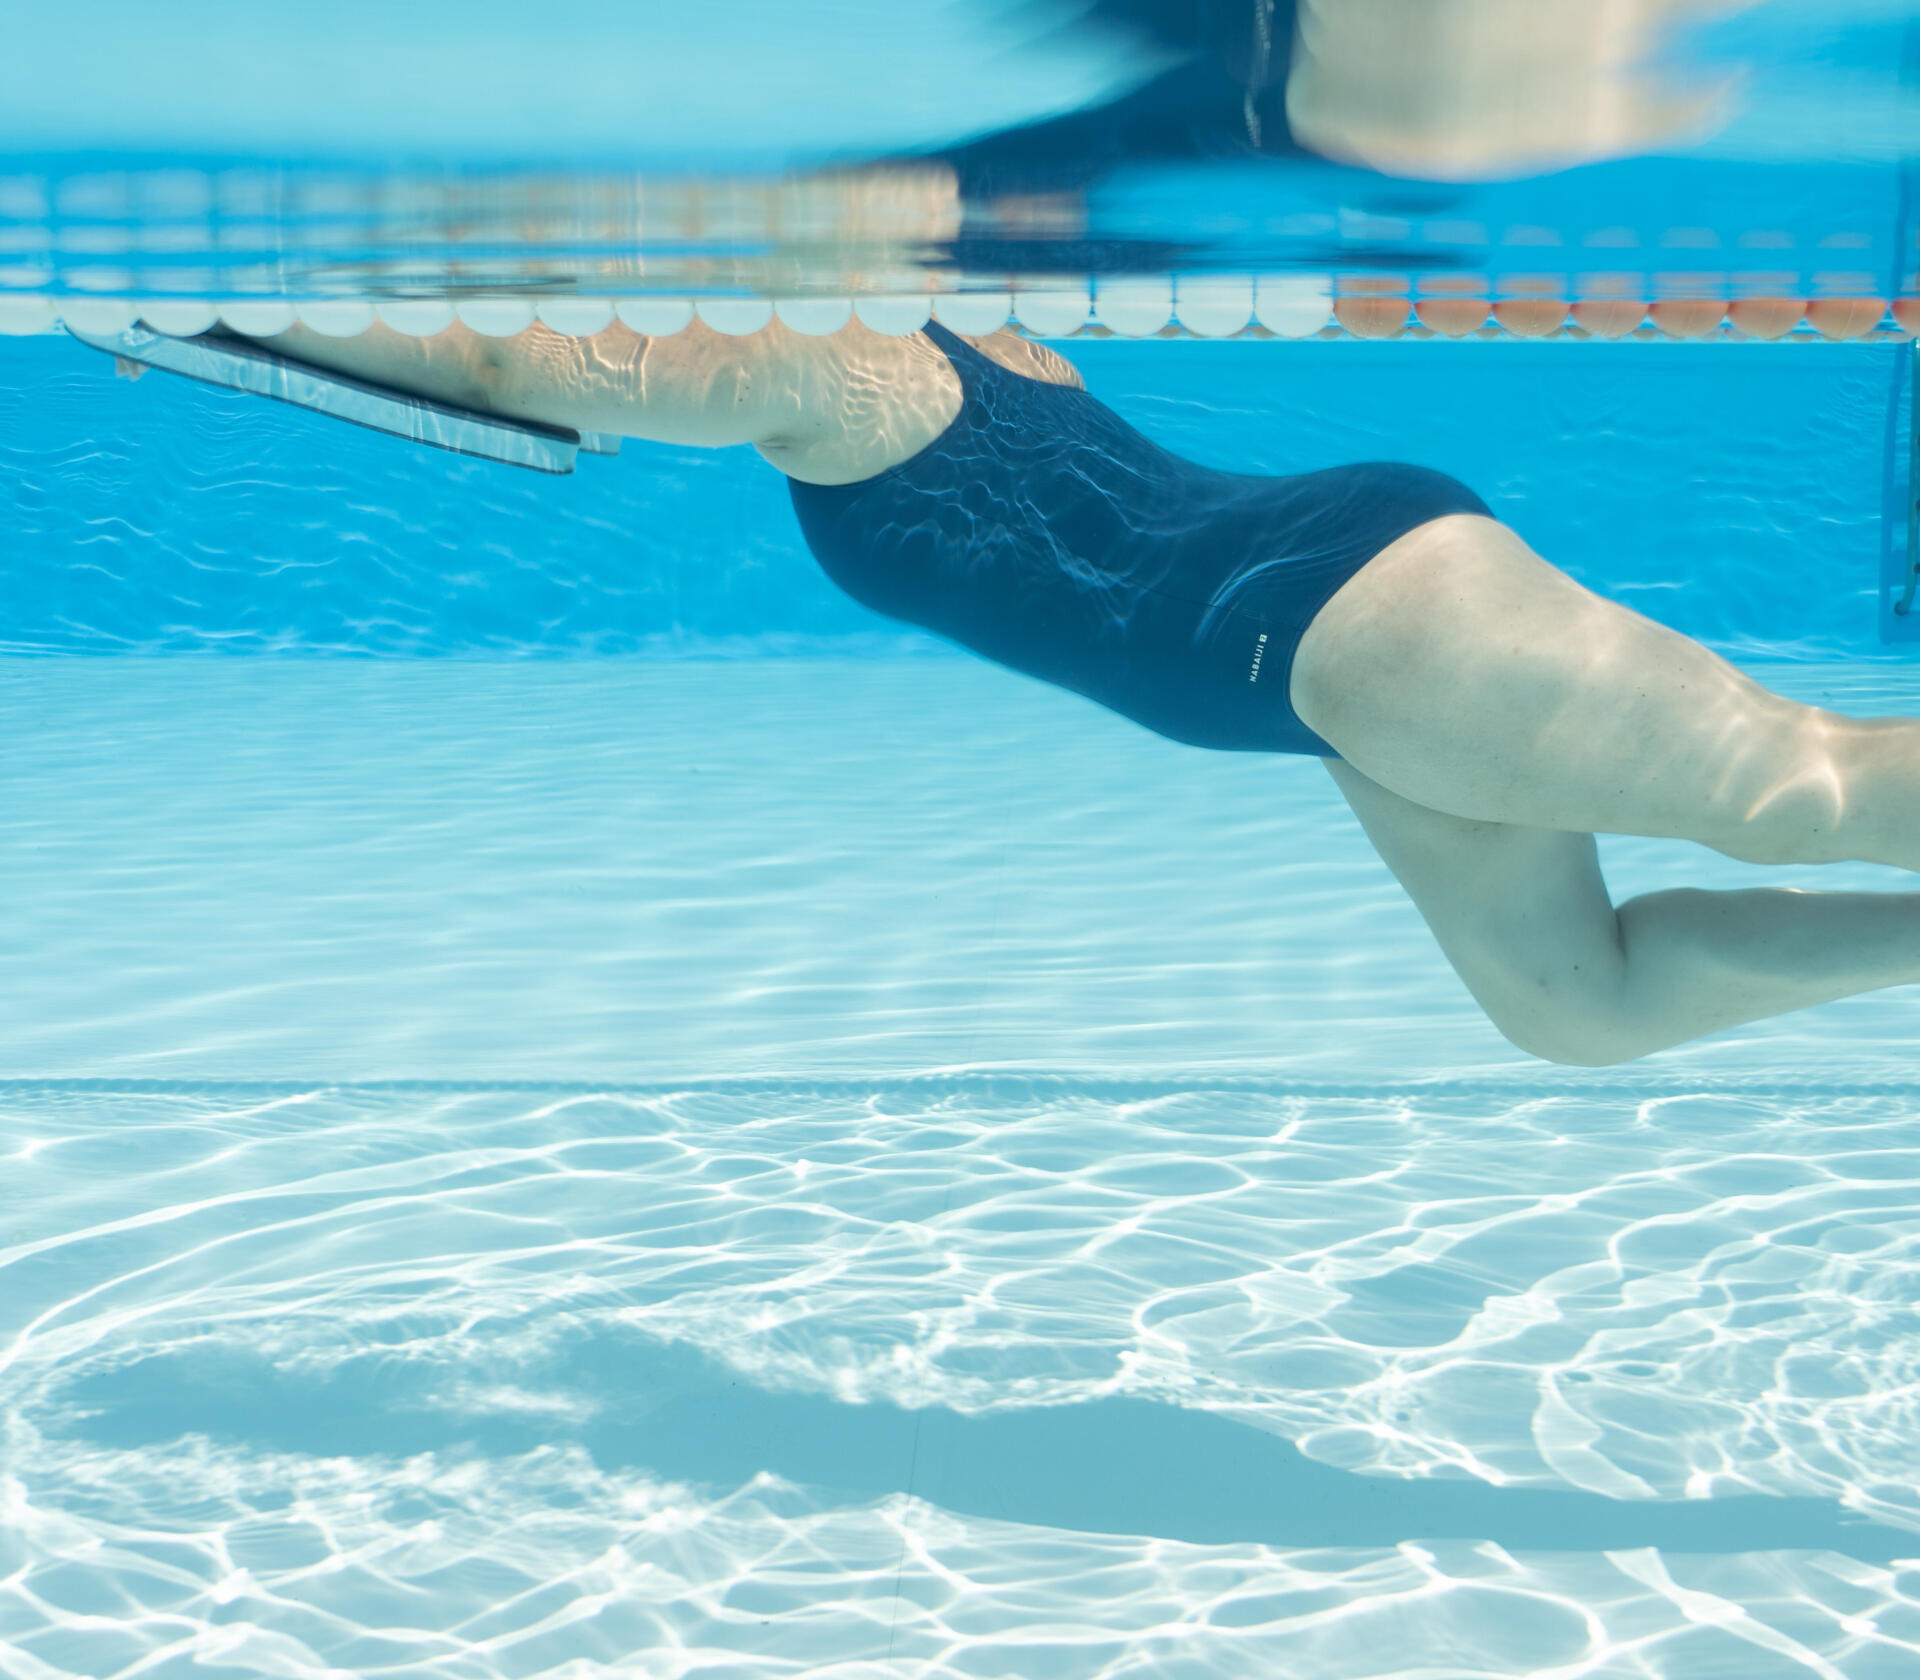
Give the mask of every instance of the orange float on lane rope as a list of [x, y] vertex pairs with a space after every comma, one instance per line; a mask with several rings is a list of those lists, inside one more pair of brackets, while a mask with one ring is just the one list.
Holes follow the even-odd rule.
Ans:
[[1640, 326], [1648, 313], [1644, 302], [1609, 298], [1584, 300], [1573, 305], [1571, 314], [1575, 324], [1597, 337], [1615, 339], [1624, 337]]
[[1566, 302], [1544, 299], [1508, 299], [1495, 304], [1492, 313], [1501, 326], [1516, 337], [1545, 337], [1561, 329], [1568, 317], [1570, 307]]
[[1491, 312], [1490, 302], [1487, 298], [1431, 297], [1421, 299], [1414, 311], [1422, 324], [1448, 337], [1459, 338], [1467, 336], [1486, 324]]
[[1411, 301], [1404, 297], [1349, 296], [1337, 299], [1333, 311], [1335, 318], [1347, 331], [1360, 338], [1379, 339], [1395, 337], [1404, 331], [1412, 311]]
[[1843, 340], [1860, 337], [1876, 328], [1887, 313], [1887, 304], [1881, 299], [1818, 299], [1808, 304], [1805, 312], [1808, 323], [1826, 339]]
[[1727, 316], [1734, 328], [1746, 337], [1769, 340], [1781, 338], [1798, 326], [1806, 312], [1804, 300], [1785, 298], [1748, 298], [1735, 301], [1728, 307]]
[[1664, 334], [1675, 339], [1688, 339], [1706, 336], [1716, 330], [1726, 317], [1728, 306], [1724, 301], [1710, 299], [1668, 299], [1652, 304], [1649, 314], [1655, 325]]

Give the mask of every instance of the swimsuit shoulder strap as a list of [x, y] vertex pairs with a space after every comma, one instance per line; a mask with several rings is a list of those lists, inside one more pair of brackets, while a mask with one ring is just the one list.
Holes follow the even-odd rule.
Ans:
[[1038, 378], [1015, 371], [931, 318], [921, 331], [943, 353], [955, 371], [968, 400], [1024, 412], [1034, 404], [1043, 412], [1057, 413], [1064, 399], [1070, 408], [1072, 399], [1089, 400], [1081, 387]]
[[981, 386], [998, 383], [996, 377], [1005, 378], [1007, 373], [999, 364], [941, 324], [930, 319], [921, 331], [946, 357], [961, 379], [963, 390], [972, 391]]
[[946, 355], [950, 361], [958, 357], [979, 358], [980, 353], [943, 325], [930, 318], [922, 329], [923, 334]]

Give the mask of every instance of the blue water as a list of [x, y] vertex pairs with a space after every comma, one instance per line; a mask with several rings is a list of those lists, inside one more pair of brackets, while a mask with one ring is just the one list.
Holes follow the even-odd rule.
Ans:
[[[1788, 0], [1702, 19], [1683, 61], [1745, 71], [1740, 100], [1680, 154], [1487, 183], [1392, 182], [1323, 164], [1123, 165], [1074, 192], [964, 206], [981, 249], [863, 220], [783, 170], [937, 147], [1124, 92], [1163, 67], [1130, 36], [1026, 5], [667, 8], [476, 3], [319, 14], [91, 1], [17, 22], [0, 57], [0, 331], [0, 429], [0, 1677], [243, 1676], [1329, 1680], [1904, 1680], [1920, 1670], [1920, 1148], [1911, 987], [1805, 1011], [1602, 1072], [1531, 1061], [1487, 1024], [1315, 761], [1193, 751], [868, 614], [831, 590], [800, 545], [781, 480], [751, 454], [628, 443], [559, 480], [438, 453], [161, 375], [130, 385], [52, 326], [54, 299], [1013, 291], [1289, 272], [1333, 294], [1469, 274], [1489, 295], [1911, 296], [1920, 102], [1908, 6]], [[1920, 714], [1919, 628], [1890, 612], [1904, 575], [1913, 348], [1887, 333], [1849, 343], [1074, 339], [1092, 392], [1181, 453], [1248, 472], [1393, 456], [1449, 471], [1587, 585], [1710, 643], [1786, 695], [1855, 715]], [[1758, 871], [1677, 843], [1601, 838], [1616, 897], [1681, 885], [1900, 888], [1909, 878], [1873, 867]]]
[[[116, 384], [107, 359], [53, 336], [18, 340], [0, 360], [0, 458], [12, 480], [5, 565], [12, 592], [0, 641], [10, 652], [203, 652], [540, 656], [838, 645], [850, 637], [895, 650], [904, 634], [838, 595], [803, 550], [782, 480], [746, 448], [719, 453], [637, 443], [560, 479], [392, 444], [287, 407], [168, 378]], [[1364, 458], [1408, 458], [1461, 476], [1538, 548], [1586, 582], [1716, 646], [1757, 656], [1875, 656], [1890, 626], [1884, 582], [1904, 559], [1903, 466], [1910, 347], [1900, 344], [1652, 344], [1075, 341], [1068, 349], [1095, 394], [1175, 450], [1238, 471], [1288, 471]]]

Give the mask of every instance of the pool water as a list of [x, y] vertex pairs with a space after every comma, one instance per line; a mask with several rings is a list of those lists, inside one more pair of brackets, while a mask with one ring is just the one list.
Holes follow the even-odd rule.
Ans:
[[[1453, 473], [1580, 581], [1716, 647], [1785, 695], [1851, 715], [1920, 714], [1920, 619], [1901, 613], [1913, 503], [1920, 24], [1888, 0], [1697, 7], [1674, 64], [1731, 94], [1697, 133], [1483, 181], [1399, 180], [1309, 157], [1025, 156], [1034, 178], [984, 189], [974, 141], [1154, 86], [1180, 7], [982, 4], [687, 7], [439, 5], [297, 14], [86, 0], [13, 29], [0, 77], [0, 1677], [373, 1676], [386, 1680], [988, 1680], [1907, 1680], [1920, 1670], [1920, 1121], [1912, 987], [1807, 1010], [1606, 1070], [1535, 1062], [1487, 1023], [1315, 760], [1194, 751], [858, 609], [805, 555], [781, 479], [752, 455], [636, 442], [550, 479], [161, 375], [130, 385], [68, 332], [393, 329], [718, 331], [959, 322], [1058, 339], [1101, 401], [1185, 456], [1255, 473], [1397, 457]], [[1682, 885], [1902, 889], [1886, 868], [1754, 869], [1680, 843], [1601, 837], [1615, 898]]]

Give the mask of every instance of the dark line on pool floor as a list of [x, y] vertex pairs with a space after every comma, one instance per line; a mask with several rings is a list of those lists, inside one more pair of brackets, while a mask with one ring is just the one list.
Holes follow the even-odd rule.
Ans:
[[1204, 1544], [1257, 1542], [1283, 1548], [1390, 1547], [1407, 1540], [1490, 1540], [1513, 1552], [1655, 1548], [1670, 1554], [1825, 1549], [1876, 1565], [1920, 1556], [1920, 1535], [1862, 1520], [1825, 1499], [1746, 1496], [1691, 1502], [1629, 1502], [1583, 1492], [1501, 1488], [1468, 1479], [1394, 1479], [1354, 1474], [1310, 1460], [1288, 1441], [1206, 1412], [1124, 1397], [974, 1417], [937, 1407], [916, 1411], [759, 1389], [682, 1348], [630, 1336], [600, 1335], [577, 1342], [540, 1369], [487, 1375], [595, 1409], [585, 1422], [563, 1424], [522, 1415], [460, 1413], [434, 1399], [453, 1374], [447, 1368], [369, 1354], [317, 1380], [233, 1351], [164, 1353], [60, 1389], [66, 1436], [117, 1448], [159, 1445], [191, 1433], [260, 1450], [362, 1458], [422, 1454], [509, 1456], [577, 1441], [603, 1470], [637, 1469], [730, 1492], [761, 1471], [857, 1500], [907, 1492], [956, 1514], [1076, 1531], [1137, 1535]]
[[592, 1080], [549, 1078], [351, 1080], [283, 1078], [0, 1077], [0, 1099], [114, 1095], [247, 1101], [301, 1097], [487, 1096], [596, 1097], [650, 1101], [681, 1097], [741, 1097], [770, 1093], [860, 1101], [876, 1095], [1013, 1101], [1076, 1096], [1113, 1103], [1192, 1095], [1255, 1096], [1286, 1099], [1417, 1101], [1489, 1099], [1508, 1101], [1575, 1100], [1641, 1104], [1703, 1099], [1811, 1102], [1838, 1099], [1913, 1099], [1920, 1095], [1920, 1080], [1840, 1081], [1747, 1080], [1738, 1075], [1709, 1074], [1645, 1081], [1542, 1077], [1538, 1069], [1517, 1068], [1512, 1076], [1443, 1076], [1403, 1081], [1316, 1081], [1289, 1078], [1283, 1071], [1120, 1076], [1099, 1073], [1009, 1067], [896, 1073], [862, 1077], [810, 1072]]

